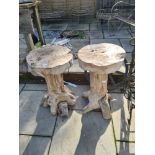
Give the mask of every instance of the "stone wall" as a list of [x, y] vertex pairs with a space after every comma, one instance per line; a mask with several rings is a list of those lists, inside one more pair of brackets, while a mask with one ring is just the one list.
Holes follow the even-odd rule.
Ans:
[[[64, 17], [67, 18], [71, 18], [72, 9], [73, 10], [85, 9], [88, 10], [88, 14], [91, 16], [95, 16], [96, 12], [99, 9], [106, 8], [110, 8], [117, 2], [121, 0], [42, 0], [42, 4], [41, 2], [39, 9], [41, 13], [47, 12], [51, 13], [55, 11], [64, 11]], [[134, 0], [123, 0], [124, 2], [133, 3], [136, 1]]]
[[63, 11], [65, 12], [65, 16], [70, 16], [70, 15], [72, 11], [72, 9], [87, 9], [89, 10], [89, 14], [91, 15], [95, 14], [96, 8], [96, 0], [42, 0], [42, 4], [41, 2], [39, 9], [40, 7], [40, 11], [49, 10], [52, 12], [55, 11]]

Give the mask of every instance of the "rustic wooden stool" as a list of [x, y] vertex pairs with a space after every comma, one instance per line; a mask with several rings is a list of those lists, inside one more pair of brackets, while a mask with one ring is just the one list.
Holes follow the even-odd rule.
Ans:
[[79, 50], [78, 55], [79, 64], [81, 68], [90, 72], [90, 90], [86, 92], [83, 93], [83, 97], [85, 97], [89, 99], [89, 104], [83, 108], [84, 112], [89, 112], [89, 111], [101, 108], [102, 113], [104, 118], [106, 119], [110, 119], [111, 115], [109, 103], [109, 98], [110, 96], [108, 95], [107, 88], [108, 74], [117, 71], [121, 66], [124, 60], [125, 54], [125, 53], [124, 49], [117, 45], [106, 43], [102, 43], [100, 44], [88, 45]]
[[[67, 105], [74, 105], [76, 100], [76, 98], [73, 94], [64, 84], [63, 76], [63, 72], [67, 69], [71, 67], [73, 59], [73, 55], [72, 55], [70, 50], [66, 47], [61, 46], [57, 45], [47, 45], [41, 48], [32, 50], [27, 57], [27, 61], [29, 70], [32, 74], [38, 76], [38, 75], [44, 77], [46, 81], [48, 88], [48, 95], [46, 95], [43, 99], [43, 106], [50, 106], [51, 113], [54, 115], [61, 109], [63, 114], [61, 115], [67, 115], [67, 113], [68, 113], [65, 108], [64, 112], [62, 107], [61, 105], [59, 109], [59, 104], [60, 102], [67, 103]], [[66, 108], [66, 104], [64, 107]]]

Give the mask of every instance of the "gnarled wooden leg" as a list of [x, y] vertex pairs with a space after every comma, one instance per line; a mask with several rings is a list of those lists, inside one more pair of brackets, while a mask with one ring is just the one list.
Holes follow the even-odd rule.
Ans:
[[[84, 112], [84, 113], [88, 112], [92, 110], [99, 109], [100, 107], [98, 103], [98, 102], [101, 97], [101, 95], [100, 97], [97, 93], [90, 91], [88, 95], [87, 93], [88, 96], [89, 104], [83, 108]], [[84, 94], [85, 96], [87, 92], [85, 92]]]
[[48, 94], [45, 94], [43, 98], [42, 99], [41, 104], [43, 107], [47, 107], [48, 105], [48, 98], [49, 98]]
[[101, 100], [100, 99], [99, 103], [102, 113], [103, 117], [106, 119], [111, 119], [111, 114], [109, 102], [109, 96], [107, 93], [106, 95], [103, 99], [102, 97]]
[[89, 111], [101, 108], [103, 116], [105, 119], [109, 119], [111, 118], [110, 109], [110, 108], [108, 100], [110, 97], [107, 93], [107, 82], [108, 78], [106, 74], [101, 74], [90, 72], [90, 90], [86, 92], [83, 93], [83, 97], [84, 97], [88, 98], [89, 102], [88, 105], [83, 108], [84, 113], [89, 112]]
[[47, 81], [48, 91], [48, 95], [45, 95], [43, 99], [43, 106], [47, 107], [45, 106], [49, 105], [50, 106], [50, 110], [53, 115], [56, 115], [58, 111], [59, 106], [58, 106], [60, 102], [65, 102], [69, 105], [74, 105], [76, 101], [76, 98], [70, 90], [65, 85], [64, 87], [63, 77], [60, 73], [60, 75], [55, 75], [49, 74], [51, 75], [47, 74], [49, 75], [45, 75], [46, 83]]

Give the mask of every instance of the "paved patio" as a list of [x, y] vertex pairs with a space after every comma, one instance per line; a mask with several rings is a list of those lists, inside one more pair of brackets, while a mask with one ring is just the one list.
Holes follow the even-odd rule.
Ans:
[[44, 108], [40, 105], [43, 95], [47, 92], [47, 88], [45, 84], [20, 84], [19, 92], [20, 96], [20, 100], [19, 104], [20, 114], [19, 120], [20, 126], [19, 130], [20, 148], [20, 155], [117, 155], [134, 155], [135, 137], [134, 110], [130, 128], [127, 123], [128, 114], [127, 107], [127, 101], [121, 93], [110, 93], [114, 99], [111, 102], [112, 120], [107, 121], [102, 118], [101, 112], [90, 112], [82, 115], [82, 108], [89, 102], [81, 97], [82, 92], [89, 89], [89, 85], [77, 85], [77, 88], [71, 87], [70, 88], [78, 97], [76, 105], [69, 110], [69, 118], [64, 118], [57, 116], [51, 116], [49, 108]]

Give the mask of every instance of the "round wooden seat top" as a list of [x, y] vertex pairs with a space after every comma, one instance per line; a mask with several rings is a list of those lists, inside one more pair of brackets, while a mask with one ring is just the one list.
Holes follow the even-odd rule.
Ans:
[[49, 71], [57, 73], [61, 73], [65, 70], [71, 66], [73, 57], [69, 48], [63, 46], [57, 45], [45, 45], [44, 47], [32, 50], [28, 55], [26, 59], [28, 64], [29, 68], [31, 68], [31, 72], [33, 68], [34, 69], [38, 72], [40, 69], [40, 71], [47, 70], [51, 70]]
[[125, 56], [125, 50], [121, 47], [117, 45], [108, 43], [100, 43], [102, 44], [98, 44], [88, 45], [80, 49], [78, 53], [79, 65], [85, 70], [87, 70], [93, 72], [99, 72], [108, 73], [106, 74], [112, 73], [118, 70], [121, 66], [124, 60]]

